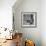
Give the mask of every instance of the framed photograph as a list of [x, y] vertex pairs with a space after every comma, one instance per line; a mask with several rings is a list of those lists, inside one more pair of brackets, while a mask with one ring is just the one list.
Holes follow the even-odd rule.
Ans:
[[36, 27], [37, 25], [37, 12], [22, 12], [21, 15], [21, 26], [24, 27]]

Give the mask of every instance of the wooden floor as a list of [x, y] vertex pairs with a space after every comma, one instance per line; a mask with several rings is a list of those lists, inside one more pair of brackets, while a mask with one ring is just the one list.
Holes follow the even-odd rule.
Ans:
[[15, 39], [11, 40], [6, 40], [6, 42], [2, 43], [0, 46], [16, 46], [15, 43]]

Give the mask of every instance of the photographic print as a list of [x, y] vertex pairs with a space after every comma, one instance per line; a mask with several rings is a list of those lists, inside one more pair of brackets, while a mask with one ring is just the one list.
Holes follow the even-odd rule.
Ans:
[[21, 20], [22, 27], [36, 27], [37, 23], [37, 16], [36, 18], [37, 14], [36, 12], [22, 12], [22, 13], [21, 17], [22, 15]]

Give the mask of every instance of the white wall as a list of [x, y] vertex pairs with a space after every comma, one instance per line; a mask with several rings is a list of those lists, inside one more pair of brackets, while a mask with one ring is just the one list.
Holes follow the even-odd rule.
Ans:
[[16, 1], [17, 0], [0, 0], [0, 27], [6, 27], [10, 29], [12, 28], [12, 7]]
[[[26, 38], [30, 39], [35, 41], [36, 46], [41, 46], [41, 1], [39, 0], [23, 0], [23, 2], [19, 3], [21, 4], [16, 3], [15, 4], [13, 7], [14, 16], [15, 22], [15, 30], [18, 30], [18, 32], [22, 32], [23, 33], [23, 37]], [[21, 25], [21, 12], [37, 12], [37, 27], [35, 28], [22, 28]], [[15, 5], [17, 4], [17, 6]], [[21, 1], [22, 0], [20, 0], [20, 1]], [[19, 1], [18, 0], [18, 2], [19, 2]]]
[[[46, 0], [23, 0], [22, 2], [20, 1], [22, 0], [18, 1], [17, 3], [14, 4], [13, 9], [14, 16], [15, 18], [14, 17], [15, 21], [14, 24], [15, 22], [15, 30], [18, 30], [18, 32], [23, 32], [24, 35], [22, 35], [26, 38], [31, 39], [35, 41], [36, 46], [46, 46]], [[22, 11], [29, 12], [37, 12], [37, 27], [35, 28], [22, 28], [21, 25], [21, 13]], [[18, 2], [21, 2], [20, 4]]]
[[41, 3], [41, 34], [42, 42], [42, 46], [46, 46], [46, 0], [42, 0]]

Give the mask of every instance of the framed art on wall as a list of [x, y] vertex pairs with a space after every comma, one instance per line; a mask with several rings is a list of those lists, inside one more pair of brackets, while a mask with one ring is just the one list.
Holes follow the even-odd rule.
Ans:
[[24, 27], [36, 27], [37, 25], [37, 12], [22, 12], [21, 15], [21, 26]]

